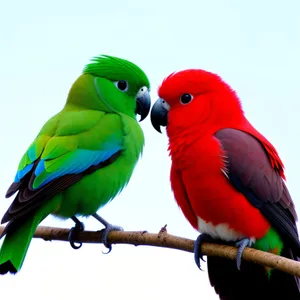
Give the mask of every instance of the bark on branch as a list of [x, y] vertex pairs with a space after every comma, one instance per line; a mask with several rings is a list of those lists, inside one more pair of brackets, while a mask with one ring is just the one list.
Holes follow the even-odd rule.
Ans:
[[[189, 252], [193, 252], [194, 240], [192, 240], [168, 234], [165, 227], [163, 227], [158, 234], [149, 233], [145, 231], [136, 231], [110, 232], [108, 236], [108, 242], [114, 244], [129, 244], [137, 246], [142, 245], [161, 247], [179, 250]], [[243, 259], [249, 261], [272, 268], [300, 277], [300, 262], [298, 262], [269, 253], [249, 248], [246, 248], [243, 254]], [[59, 228], [53, 227], [39, 226], [35, 232], [34, 237], [43, 239], [46, 241], [68, 241], [69, 229]], [[228, 259], [235, 260], [237, 252], [237, 248], [229, 246], [209, 243], [203, 243], [202, 248], [203, 253], [208, 256], [216, 256], [223, 257]], [[87, 243], [101, 243], [101, 239], [102, 231], [83, 231], [78, 236], [76, 242]], [[0, 236], [3, 231], [4, 227], [0, 225]]]

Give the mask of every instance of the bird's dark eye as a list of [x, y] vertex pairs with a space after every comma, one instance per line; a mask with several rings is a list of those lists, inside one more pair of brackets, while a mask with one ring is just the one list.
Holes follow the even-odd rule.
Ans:
[[127, 91], [128, 87], [128, 85], [127, 81], [123, 80], [119, 80], [121, 81], [116, 81], [115, 83], [117, 88], [122, 91]]
[[193, 98], [194, 97], [190, 94], [186, 93], [184, 94], [180, 97], [180, 100], [183, 105], [184, 104], [188, 104]]

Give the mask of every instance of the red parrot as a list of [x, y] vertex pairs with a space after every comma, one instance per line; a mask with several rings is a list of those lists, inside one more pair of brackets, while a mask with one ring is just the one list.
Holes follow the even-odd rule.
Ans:
[[239, 99], [235, 91], [217, 75], [207, 71], [198, 69], [190, 69], [171, 74], [163, 81], [158, 90], [159, 98], [154, 105], [151, 112], [151, 119], [153, 127], [160, 132], [160, 126], [166, 126], [169, 142], [169, 150], [172, 161], [170, 179], [175, 198], [183, 213], [192, 226], [201, 233], [195, 243], [195, 261], [200, 269], [201, 245], [203, 241], [223, 242], [238, 246], [238, 252], [236, 262], [217, 257], [207, 257], [209, 281], [221, 299], [300, 299], [299, 279], [291, 275], [247, 262], [241, 263], [242, 252], [247, 246], [287, 257], [296, 260], [300, 255], [300, 246], [296, 224], [297, 218], [294, 205], [285, 183], [284, 166], [274, 146], [252, 126], [245, 116]]

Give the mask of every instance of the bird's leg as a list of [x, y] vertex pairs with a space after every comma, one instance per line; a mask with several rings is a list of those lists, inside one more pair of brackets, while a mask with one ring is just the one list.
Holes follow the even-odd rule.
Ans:
[[82, 243], [78, 243], [77, 246], [74, 241], [78, 233], [84, 230], [84, 224], [78, 220], [74, 215], [71, 219], [75, 222], [75, 227], [72, 227], [70, 230], [68, 237], [68, 239], [72, 248], [75, 249], [79, 249], [82, 245]]
[[238, 249], [237, 253], [236, 260], [237, 269], [240, 270], [241, 265], [242, 257], [243, 252], [246, 247], [251, 247], [252, 243], [252, 241], [251, 240], [247, 238], [243, 238], [235, 244]]
[[207, 242], [211, 243], [216, 241], [209, 235], [204, 233], [198, 236], [194, 244], [194, 259], [197, 266], [201, 271], [202, 269], [201, 270], [200, 258], [202, 261], [206, 261], [203, 259], [203, 255], [201, 247], [203, 243], [203, 242]]
[[104, 245], [108, 248], [108, 252], [105, 253], [108, 254], [112, 249], [112, 245], [110, 244], [108, 244], [107, 239], [109, 232], [114, 231], [124, 231], [124, 229], [122, 227], [113, 225], [108, 222], [100, 216], [99, 215], [95, 213], [95, 214], [91, 215], [106, 227], [105, 228], [102, 235], [102, 240], [101, 240]]

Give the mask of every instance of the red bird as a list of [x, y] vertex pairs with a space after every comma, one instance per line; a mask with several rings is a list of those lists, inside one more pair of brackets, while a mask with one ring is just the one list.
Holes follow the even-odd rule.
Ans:
[[234, 90], [217, 75], [203, 70], [191, 69], [171, 74], [163, 82], [158, 90], [159, 98], [154, 105], [151, 112], [151, 120], [154, 128], [160, 132], [160, 126], [166, 126], [169, 139], [169, 149], [172, 160], [171, 173], [171, 184], [175, 198], [183, 213], [193, 227], [201, 233], [195, 244], [195, 261], [200, 268], [199, 256], [202, 259], [201, 246], [202, 241], [212, 241], [232, 243], [238, 247], [236, 263], [219, 257], [208, 257], [207, 262], [210, 281], [220, 299], [300, 299], [299, 281], [296, 277], [274, 270], [246, 262], [241, 265], [242, 252], [247, 246], [284, 256], [296, 260], [300, 255], [300, 246], [297, 229], [295, 223], [297, 218], [293, 202], [284, 181], [284, 166], [274, 146], [252, 126], [245, 116], [238, 97]]

